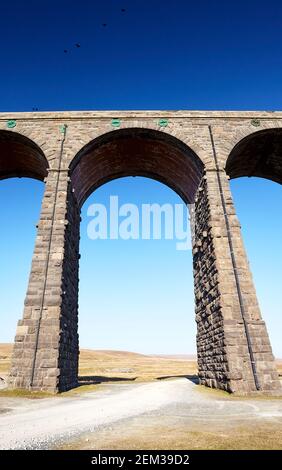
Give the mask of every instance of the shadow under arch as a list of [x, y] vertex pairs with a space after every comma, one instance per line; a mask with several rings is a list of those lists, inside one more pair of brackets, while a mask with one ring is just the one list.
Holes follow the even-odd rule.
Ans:
[[227, 159], [225, 169], [228, 176], [232, 179], [242, 177], [250, 177], [254, 176], [271, 180], [280, 184], [282, 184], [282, 129], [278, 128], [271, 128], [255, 132], [247, 136], [238, 142], [232, 150]]
[[74, 158], [70, 165], [70, 171], [73, 189], [80, 208], [91, 193], [101, 185], [114, 179], [129, 176], [140, 176], [152, 178], [165, 184], [175, 191], [187, 203], [193, 203], [195, 194], [203, 174], [204, 164], [192, 149], [179, 139], [166, 133], [160, 131], [142, 128], [128, 128], [112, 131], [94, 139], [82, 148]]
[[27, 137], [19, 133], [12, 131], [0, 130], [0, 180], [15, 177], [24, 177], [36, 179], [42, 181], [47, 176], [48, 162], [43, 152], [37, 144]]

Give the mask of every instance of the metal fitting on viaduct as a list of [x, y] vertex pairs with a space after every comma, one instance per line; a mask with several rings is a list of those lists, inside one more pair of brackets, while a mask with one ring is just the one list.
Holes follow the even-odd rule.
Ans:
[[127, 111], [0, 113], [0, 178], [29, 177], [45, 181], [45, 189], [22, 319], [18, 322], [9, 381], [10, 387], [59, 392], [77, 386], [79, 348], [77, 328], [78, 324], [78, 295], [80, 212], [82, 204], [95, 189], [112, 179], [135, 175], [149, 177], [164, 183], [176, 191], [191, 209], [198, 366], [200, 383], [232, 392], [245, 393], [257, 392], [280, 393], [281, 388], [265, 323], [262, 319], [237, 217], [230, 192], [229, 179], [256, 175], [282, 184], [282, 112]]

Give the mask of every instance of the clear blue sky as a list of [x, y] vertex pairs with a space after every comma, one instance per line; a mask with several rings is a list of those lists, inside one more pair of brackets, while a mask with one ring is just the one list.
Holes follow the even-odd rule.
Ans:
[[[16, 0], [1, 4], [0, 28], [1, 40], [0, 111], [30, 111], [35, 107], [41, 110], [125, 109], [261, 109], [282, 110], [282, 39], [281, 32], [282, 2], [236, 1], [138, 1], [25, 1]], [[81, 347], [111, 348], [160, 353], [189, 353], [195, 351], [195, 333], [191, 252], [177, 252], [173, 241], [91, 241], [86, 237], [87, 209], [91, 202], [107, 202], [110, 195], [118, 194], [122, 202], [180, 202], [178, 195], [156, 181], [134, 178], [114, 181], [100, 188], [86, 202], [83, 209], [80, 286], [80, 333]], [[281, 333], [282, 323], [281, 276], [282, 272], [281, 221], [282, 192], [279, 185], [265, 180], [239, 179], [231, 183], [237, 209], [239, 215], [264, 317], [269, 329], [275, 354], [282, 357]], [[16, 322], [21, 316], [43, 187], [42, 182], [12, 179], [0, 182], [1, 252], [0, 287], [1, 341], [12, 341]]]

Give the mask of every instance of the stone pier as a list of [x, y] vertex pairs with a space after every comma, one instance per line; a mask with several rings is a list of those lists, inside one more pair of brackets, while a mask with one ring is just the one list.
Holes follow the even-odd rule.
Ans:
[[75, 387], [77, 383], [79, 349], [77, 328], [78, 320], [79, 254], [80, 210], [87, 197], [101, 185], [113, 179], [126, 176], [143, 176], [155, 179], [172, 188], [191, 207], [193, 231], [193, 260], [199, 379], [204, 385], [238, 393], [281, 393], [281, 387], [265, 323], [262, 318], [250, 269], [242, 239], [241, 229], [233, 202], [229, 184], [230, 179], [245, 176], [260, 176], [282, 184], [282, 112], [130, 111], [28, 113], [0, 114], [0, 178], [23, 176], [39, 179], [46, 182], [23, 315], [18, 323], [9, 382], [10, 387], [59, 392]]

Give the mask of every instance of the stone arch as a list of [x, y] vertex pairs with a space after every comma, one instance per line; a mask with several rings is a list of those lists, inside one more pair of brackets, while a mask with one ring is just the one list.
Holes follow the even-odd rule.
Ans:
[[239, 141], [232, 150], [227, 159], [225, 168], [228, 175], [231, 179], [246, 176], [250, 177], [253, 176], [269, 179], [282, 184], [282, 128], [270, 128], [258, 131], [248, 135]]
[[64, 243], [63, 280], [62, 289], [64, 293], [61, 311], [64, 321], [62, 330], [64, 338], [64, 351], [61, 355], [59, 390], [65, 390], [76, 386], [78, 378], [78, 365], [79, 349], [77, 333], [78, 321], [78, 309], [79, 267], [78, 263], [79, 253], [80, 209], [87, 198], [91, 193], [104, 184], [112, 180], [128, 176], [143, 176], [159, 181], [174, 190], [183, 200], [187, 204], [194, 203], [196, 193], [204, 174], [204, 164], [192, 148], [181, 140], [165, 132], [143, 127], [128, 127], [105, 133], [91, 140], [79, 150], [71, 162], [69, 168], [70, 181], [68, 185], [67, 208], [66, 216], [67, 222]]
[[126, 128], [104, 134], [89, 142], [79, 151], [70, 164], [70, 172], [73, 190], [80, 207], [92, 192], [104, 183], [113, 179], [126, 176], [143, 176], [155, 179], [174, 189], [186, 203], [192, 203], [204, 170], [204, 165], [196, 153], [182, 141], [166, 133], [160, 131], [144, 128]]
[[[197, 327], [197, 346], [200, 383], [234, 392], [270, 391], [276, 393], [281, 389], [265, 325], [261, 318], [251, 277], [241, 238], [239, 223], [234, 216], [234, 212], [227, 175], [218, 169], [215, 147], [207, 143], [208, 133], [205, 129], [206, 154], [196, 152], [193, 144], [189, 146], [189, 133], [182, 129], [179, 133], [180, 138], [172, 134], [177, 128], [153, 129], [133, 120], [131, 127], [128, 122], [121, 129], [111, 130], [109, 124], [107, 133], [100, 133], [106, 127], [104, 122], [97, 128], [100, 135], [93, 138], [86, 129], [82, 137], [70, 128], [61, 141], [61, 149], [57, 160], [58, 166], [48, 173], [30, 278], [23, 316], [18, 325], [9, 382], [11, 387], [28, 388], [35, 390], [63, 391], [77, 386], [79, 349], [78, 340], [79, 238], [80, 208], [90, 193], [107, 181], [124, 176], [146, 176], [160, 181], [173, 189], [188, 203], [195, 203], [192, 213], [193, 237], [193, 266], [195, 289], [195, 308]], [[236, 177], [237, 164], [231, 163], [243, 160], [242, 153], [234, 150], [229, 168], [231, 177]], [[70, 165], [66, 165], [71, 153], [75, 155]], [[214, 161], [208, 160], [214, 154]]]
[[37, 179], [43, 181], [47, 175], [48, 163], [44, 153], [36, 143], [24, 135], [12, 131], [0, 130], [0, 179], [4, 179], [14, 177], [25, 177]]
[[155, 125], [139, 120], [128, 121], [130, 122], [125, 121], [120, 128], [114, 128], [110, 125], [106, 124], [92, 131], [88, 130], [84, 130], [77, 135], [70, 128], [68, 131], [68, 139], [71, 143], [70, 149], [67, 151], [67, 159], [71, 168], [74, 159], [81, 151], [85, 147], [95, 140], [101, 138], [105, 135], [112, 135], [114, 139], [114, 134], [133, 129], [145, 130], [155, 132], [164, 135], [164, 140], [166, 137], [171, 137], [182, 142], [185, 145], [191, 149], [199, 158], [203, 163], [206, 166], [210, 159], [204, 147], [201, 142], [194, 138], [194, 134], [190, 131], [175, 127], [168, 126], [166, 127], [161, 127], [156, 124]]

